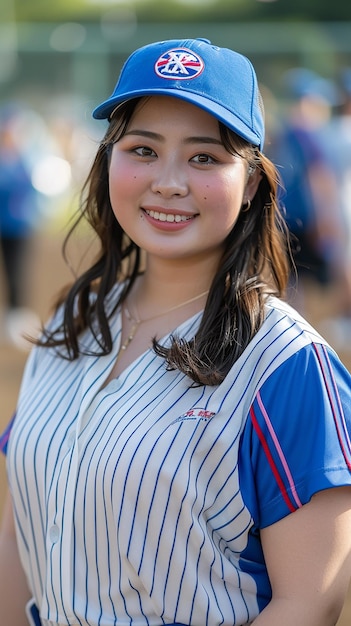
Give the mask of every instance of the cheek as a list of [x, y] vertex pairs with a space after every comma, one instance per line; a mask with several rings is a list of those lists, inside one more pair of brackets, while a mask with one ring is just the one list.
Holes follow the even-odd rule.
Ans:
[[118, 167], [112, 160], [109, 171], [109, 191], [111, 203], [114, 211], [118, 204], [127, 201], [132, 196], [138, 181], [137, 176], [131, 168], [122, 164], [118, 164]]
[[242, 205], [244, 189], [241, 180], [226, 178], [215, 184], [207, 184], [203, 196], [204, 205], [215, 214], [219, 227], [231, 230], [238, 218]]

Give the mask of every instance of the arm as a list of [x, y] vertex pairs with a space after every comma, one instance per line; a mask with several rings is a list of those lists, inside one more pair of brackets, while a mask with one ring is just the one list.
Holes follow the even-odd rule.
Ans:
[[27, 620], [25, 614], [25, 605], [30, 597], [30, 593], [26, 581], [25, 575], [20, 562], [17, 546], [11, 500], [8, 494], [5, 505], [3, 518], [0, 533], [0, 593], [1, 623], [7, 626], [27, 626]]
[[272, 588], [272, 600], [257, 618], [253, 621], [254, 626], [335, 626], [342, 610], [351, 574], [351, 487], [340, 487], [325, 490], [316, 494], [308, 504], [261, 531], [262, 545]]

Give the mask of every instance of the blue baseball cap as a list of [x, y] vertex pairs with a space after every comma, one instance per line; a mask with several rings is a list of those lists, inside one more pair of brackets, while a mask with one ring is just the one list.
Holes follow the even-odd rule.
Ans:
[[206, 39], [189, 39], [185, 40], [167, 40], [149, 44], [138, 49], [126, 60], [112, 95], [93, 110], [93, 118], [108, 120], [119, 103], [139, 97], [155, 95], [173, 96], [193, 104], [205, 110], [244, 139], [262, 149], [264, 142], [264, 119], [263, 106], [255, 71], [250, 61], [243, 55], [226, 48], [216, 46]]

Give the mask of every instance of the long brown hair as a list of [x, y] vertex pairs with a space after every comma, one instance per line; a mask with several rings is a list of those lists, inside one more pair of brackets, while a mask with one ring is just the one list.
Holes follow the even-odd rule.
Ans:
[[[255, 148], [220, 124], [221, 138], [227, 150], [247, 160], [249, 169], [260, 169], [261, 181], [248, 211], [242, 210], [235, 225], [226, 240], [223, 255], [210, 289], [199, 329], [191, 342], [173, 335], [169, 349], [162, 346], [154, 338], [153, 349], [165, 359], [168, 368], [176, 368], [184, 372], [197, 384], [215, 385], [221, 382], [264, 321], [264, 303], [268, 293], [283, 297], [286, 288], [289, 272], [287, 249], [287, 231], [277, 203], [278, 174], [272, 162]], [[108, 319], [124, 301], [141, 269], [141, 250], [129, 238], [118, 223], [111, 207], [108, 184], [110, 151], [114, 143], [122, 137], [139, 100], [132, 100], [119, 106], [113, 115], [106, 133], [99, 147], [82, 192], [80, 213], [67, 235], [63, 248], [64, 255], [69, 240], [82, 220], [87, 220], [97, 238], [99, 250], [95, 262], [60, 295], [55, 304], [56, 309], [63, 306], [63, 319], [59, 326], [49, 330], [44, 327], [42, 336], [36, 342], [38, 346], [60, 348], [60, 356], [73, 360], [86, 353], [80, 343], [81, 334], [87, 329], [95, 336], [96, 346], [95, 355], [105, 355], [111, 352], [113, 346]], [[112, 312], [106, 312], [106, 297], [117, 282], [123, 282], [123, 288]]]

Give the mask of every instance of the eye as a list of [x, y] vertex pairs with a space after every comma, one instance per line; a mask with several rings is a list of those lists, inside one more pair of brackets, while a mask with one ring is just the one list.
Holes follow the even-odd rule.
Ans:
[[211, 164], [216, 162], [216, 160], [208, 154], [206, 153], [201, 153], [199, 154], [198, 154], [191, 159], [193, 161], [196, 163], [203, 164]]
[[133, 151], [140, 156], [145, 157], [156, 156], [156, 153], [150, 147], [146, 146], [140, 146], [135, 148], [134, 147]]

